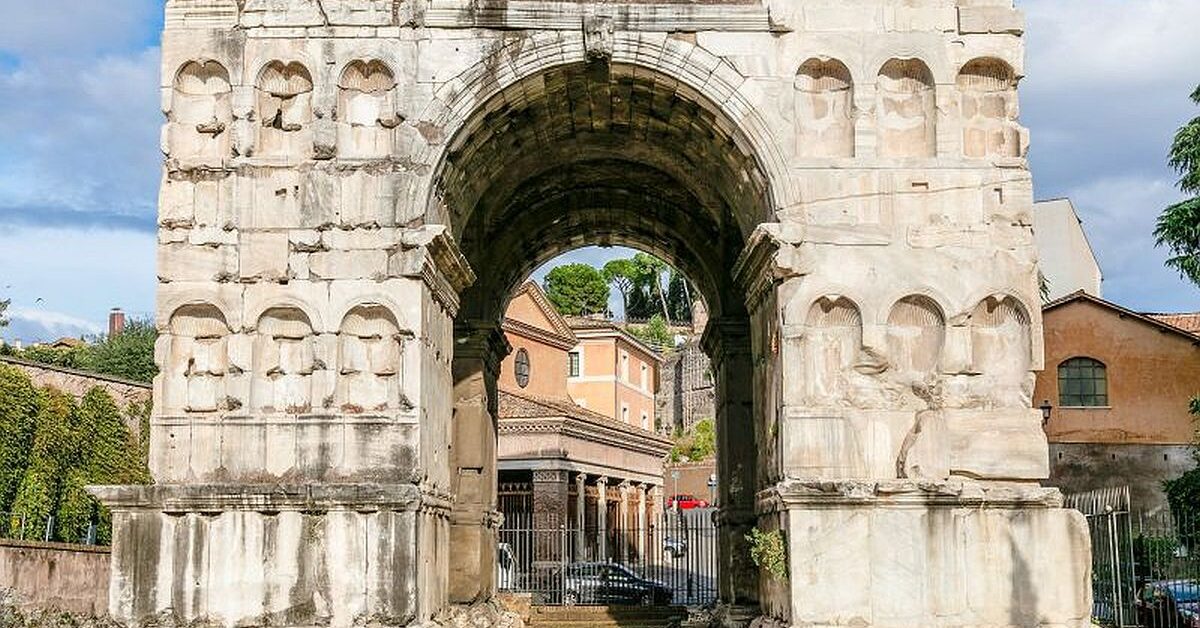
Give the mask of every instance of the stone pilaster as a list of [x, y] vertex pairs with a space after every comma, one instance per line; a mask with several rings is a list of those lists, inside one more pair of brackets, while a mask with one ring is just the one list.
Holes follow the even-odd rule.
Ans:
[[574, 540], [575, 542], [575, 554], [576, 560], [584, 560], [586, 556], [586, 485], [587, 475], [583, 473], [579, 473], [575, 475], [576, 489], [576, 511], [575, 524], [576, 532]]
[[450, 465], [454, 498], [450, 532], [451, 546], [455, 548], [450, 566], [449, 594], [451, 603], [467, 604], [489, 600], [494, 592], [496, 529], [496, 447], [498, 412], [497, 378], [500, 361], [511, 349], [497, 325], [461, 323], [456, 326], [453, 368], [453, 415]]
[[618, 506], [618, 514], [619, 522], [616, 527], [617, 531], [618, 555], [619, 559], [623, 562], [629, 562], [630, 544], [630, 495], [632, 487], [628, 481], [624, 481], [619, 485], [620, 499]]
[[645, 484], [638, 484], [636, 488], [637, 494], [637, 540], [636, 545], [638, 560], [646, 561], [647, 540], [648, 536], [647, 505], [647, 488]]

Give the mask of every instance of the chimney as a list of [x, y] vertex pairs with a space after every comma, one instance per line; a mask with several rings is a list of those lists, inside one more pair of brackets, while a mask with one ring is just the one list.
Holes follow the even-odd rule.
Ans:
[[113, 308], [110, 312], [108, 322], [108, 335], [110, 338], [119, 335], [123, 332], [125, 325], [125, 315], [121, 308]]

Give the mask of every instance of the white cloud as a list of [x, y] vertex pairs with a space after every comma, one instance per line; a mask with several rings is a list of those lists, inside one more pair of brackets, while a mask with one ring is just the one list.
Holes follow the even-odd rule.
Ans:
[[103, 330], [98, 324], [63, 313], [47, 310], [16, 308], [6, 315], [10, 325], [0, 330], [0, 335], [9, 340], [18, 340], [24, 343], [43, 342], [51, 341], [64, 337], [78, 337], [100, 334]]
[[157, 283], [155, 269], [155, 234], [137, 231], [71, 227], [0, 227], [0, 298], [12, 298], [11, 311], [54, 311], [101, 327], [110, 308], [121, 307], [134, 316], [153, 312], [155, 290]]

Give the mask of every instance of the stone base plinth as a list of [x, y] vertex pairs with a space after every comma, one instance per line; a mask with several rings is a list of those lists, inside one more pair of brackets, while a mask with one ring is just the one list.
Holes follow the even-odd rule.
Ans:
[[790, 558], [787, 581], [764, 574], [763, 617], [757, 625], [802, 627], [863, 626], [895, 628], [1088, 626], [1091, 607], [1090, 575], [1090, 543], [1086, 522], [1078, 512], [1062, 508], [1059, 491], [1026, 484], [990, 484], [961, 481], [924, 482], [900, 481], [787, 481], [759, 494], [760, 527], [783, 529]]
[[313, 626], [346, 627], [355, 625], [406, 626], [434, 620], [444, 606], [446, 558], [430, 548], [447, 547], [448, 499], [410, 484], [389, 485], [304, 485], [282, 486], [184, 485], [97, 487], [92, 492], [114, 512], [110, 609], [113, 619], [126, 626]]

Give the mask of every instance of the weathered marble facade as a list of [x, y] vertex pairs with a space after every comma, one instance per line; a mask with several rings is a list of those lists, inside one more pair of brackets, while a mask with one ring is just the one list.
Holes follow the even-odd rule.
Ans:
[[[1023, 72], [1022, 17], [1009, 0], [760, 0], [635, 2], [414, 0], [168, 0], [163, 49], [164, 171], [160, 210], [159, 362], [152, 458], [157, 485], [96, 489], [116, 513], [111, 612], [129, 625], [426, 625], [468, 616], [503, 623], [494, 610], [497, 373], [505, 344], [499, 328], [507, 296], [538, 264], [581, 244], [632, 244], [659, 254], [694, 279], [712, 313], [703, 344], [713, 363], [719, 447], [722, 621], [795, 626], [1083, 626], [1089, 613], [1088, 539], [1082, 519], [1036, 482], [1047, 475], [1047, 446], [1029, 396], [1042, 356], [1025, 132], [1017, 122], [1016, 82]], [[790, 576], [783, 580], [753, 567], [744, 535], [754, 526], [786, 533]]]

